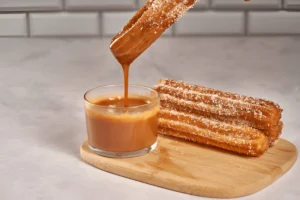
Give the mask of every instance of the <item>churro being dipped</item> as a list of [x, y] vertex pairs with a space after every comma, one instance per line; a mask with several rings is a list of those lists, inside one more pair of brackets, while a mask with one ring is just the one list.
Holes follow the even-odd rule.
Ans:
[[141, 7], [128, 23], [124, 26], [123, 30], [115, 36], [112, 40], [110, 48], [117, 60], [121, 63], [130, 64], [154, 42], [160, 37], [162, 33], [183, 16], [198, 0], [148, 0], [145, 5]]

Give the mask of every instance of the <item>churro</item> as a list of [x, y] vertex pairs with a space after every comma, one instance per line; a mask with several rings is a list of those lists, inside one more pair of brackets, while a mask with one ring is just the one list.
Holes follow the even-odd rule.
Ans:
[[267, 100], [259, 99], [255, 98], [222, 91], [186, 83], [181, 81], [177, 81], [169, 79], [160, 80], [158, 85], [154, 87], [160, 94], [162, 107], [174, 110], [188, 113], [192, 113], [197, 115], [215, 119], [234, 125], [243, 125], [258, 129], [264, 133], [269, 139], [270, 146], [272, 146], [280, 136], [283, 124], [280, 120], [282, 110], [279, 105]]
[[197, 115], [161, 108], [159, 116], [159, 133], [186, 139], [200, 143], [213, 146], [241, 154], [252, 156], [258, 156], [262, 154], [267, 150], [268, 146], [268, 141], [264, 134], [260, 131], [250, 127], [242, 125], [234, 125]]

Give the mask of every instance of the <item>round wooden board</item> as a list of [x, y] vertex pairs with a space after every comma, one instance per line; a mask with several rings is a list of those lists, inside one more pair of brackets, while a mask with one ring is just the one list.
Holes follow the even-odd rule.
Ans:
[[294, 164], [297, 159], [297, 149], [293, 144], [281, 138], [277, 144], [260, 157], [249, 157], [232, 154], [228, 152], [188, 142], [174, 138], [160, 136], [158, 139], [158, 145], [156, 149], [147, 155], [133, 158], [121, 159], [116, 159], [99, 156], [90, 150], [86, 140], [82, 145], [80, 151], [81, 156], [84, 161], [93, 166], [102, 170], [135, 180], [175, 191], [206, 197], [225, 198], [229, 198], [240, 197], [252, 194], [268, 186], [288, 171]]

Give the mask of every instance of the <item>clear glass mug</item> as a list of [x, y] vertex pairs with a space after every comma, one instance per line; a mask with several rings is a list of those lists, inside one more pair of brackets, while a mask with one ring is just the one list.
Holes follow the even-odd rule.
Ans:
[[100, 155], [108, 157], [117, 157], [122, 158], [138, 156], [148, 153], [156, 147], [158, 130], [158, 116], [160, 104], [159, 95], [156, 91], [148, 87], [137, 85], [129, 85], [129, 98], [141, 98], [146, 99], [145, 104], [131, 107], [107, 105], [97, 105], [98, 99], [122, 98], [124, 90], [124, 85], [108, 85], [92, 89], [85, 93], [84, 97], [85, 103], [85, 110], [88, 138], [88, 143], [91, 150]]

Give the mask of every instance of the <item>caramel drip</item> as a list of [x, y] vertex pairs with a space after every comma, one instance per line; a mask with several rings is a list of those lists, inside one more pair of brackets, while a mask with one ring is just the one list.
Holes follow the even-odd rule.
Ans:
[[130, 65], [122, 64], [123, 71], [124, 77], [124, 106], [127, 107], [128, 107], [128, 91], [129, 79], [128, 81], [129, 77], [129, 69]]

